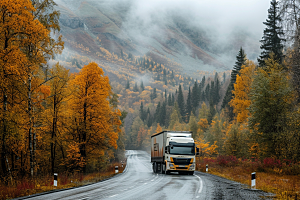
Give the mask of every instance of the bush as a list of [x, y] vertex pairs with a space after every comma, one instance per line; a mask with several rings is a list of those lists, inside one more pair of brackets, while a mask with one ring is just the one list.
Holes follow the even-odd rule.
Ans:
[[266, 158], [263, 160], [264, 166], [264, 167], [273, 169], [274, 168], [281, 168], [282, 166], [281, 162], [279, 161], [281, 160], [277, 160], [273, 158]]
[[220, 155], [222, 156], [218, 156], [217, 159], [217, 163], [221, 166], [225, 167], [226, 166], [236, 166], [238, 163], [238, 159], [234, 156], [230, 156]]

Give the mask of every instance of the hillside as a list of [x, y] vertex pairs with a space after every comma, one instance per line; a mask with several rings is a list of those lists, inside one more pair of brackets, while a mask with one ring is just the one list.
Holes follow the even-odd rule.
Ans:
[[[121, 51], [136, 56], [145, 56], [150, 57], [153, 61], [164, 64], [171, 63], [172, 69], [192, 76], [196, 71], [224, 71], [232, 69], [232, 63], [240, 46], [243, 46], [246, 40], [252, 40], [250, 35], [243, 31], [233, 30], [232, 38], [228, 38], [230, 45], [218, 46], [217, 42], [213, 39], [211, 32], [206, 30], [200, 26], [201, 22], [196, 23], [189, 18], [178, 13], [172, 12], [161, 14], [158, 11], [156, 17], [150, 14], [136, 15], [140, 12], [136, 10], [134, 1], [110, 1], [104, 0], [100, 1], [90, 0], [85, 1], [81, 0], [55, 0], [61, 13], [60, 20], [61, 32], [64, 37], [65, 45], [66, 49], [71, 49], [80, 52], [80, 48], [88, 49], [87, 56], [96, 58], [100, 47], [107, 49], [111, 53], [121, 56]], [[257, 48], [256, 42], [249, 48], [253, 49]]]

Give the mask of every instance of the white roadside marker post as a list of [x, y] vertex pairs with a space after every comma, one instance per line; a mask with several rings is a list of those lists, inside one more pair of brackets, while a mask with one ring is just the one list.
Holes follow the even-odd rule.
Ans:
[[256, 186], [256, 172], [253, 172], [251, 175], [251, 189], [254, 188], [255, 190]]
[[206, 172], [208, 172], [208, 164], [206, 164]]
[[58, 174], [56, 173], [54, 173], [54, 182], [53, 184], [56, 188], [57, 186], [57, 180]]
[[117, 175], [118, 171], [118, 166], [115, 166], [115, 172]]

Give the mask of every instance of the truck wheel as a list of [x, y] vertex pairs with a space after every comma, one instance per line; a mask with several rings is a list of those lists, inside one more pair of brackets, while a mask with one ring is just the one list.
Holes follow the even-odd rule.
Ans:
[[153, 172], [156, 173], [157, 169], [156, 171], [157, 167], [156, 162], [154, 162], [152, 168], [153, 166]]

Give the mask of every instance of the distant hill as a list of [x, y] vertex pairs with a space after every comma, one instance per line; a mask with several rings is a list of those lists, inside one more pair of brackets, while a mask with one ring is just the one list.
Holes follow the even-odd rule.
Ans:
[[[143, 18], [134, 15], [133, 0], [120, 1], [102, 0], [55, 0], [61, 13], [60, 20], [61, 32], [64, 37], [66, 47], [73, 50], [78, 51], [82, 48], [88, 49], [90, 57], [95, 56], [100, 47], [107, 49], [110, 52], [120, 56], [123, 52], [139, 56], [145, 55], [155, 61], [164, 64], [171, 61], [180, 65], [174, 65], [177, 71], [181, 71], [189, 75], [193, 74], [197, 71], [223, 71], [233, 69], [228, 60], [233, 61], [240, 46], [243, 46], [246, 40], [252, 39], [246, 32], [238, 31], [232, 37], [227, 40], [232, 42], [229, 45], [219, 46], [213, 41], [208, 32], [199, 26], [195, 26], [195, 22], [191, 23], [191, 20], [172, 12], [163, 15], [147, 16]], [[257, 48], [257, 42], [252, 42], [253, 49]], [[227, 60], [223, 58], [231, 57]]]

